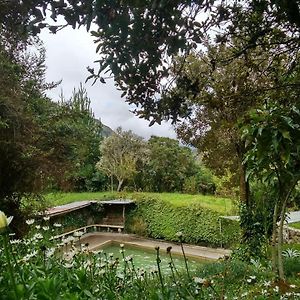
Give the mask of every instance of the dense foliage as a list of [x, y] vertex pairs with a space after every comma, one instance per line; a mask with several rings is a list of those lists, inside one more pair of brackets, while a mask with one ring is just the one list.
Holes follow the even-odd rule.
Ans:
[[[58, 188], [67, 190], [72, 189], [77, 190], [99, 188], [104, 184], [101, 175], [95, 171], [95, 164], [99, 157], [99, 143], [101, 139], [101, 123], [94, 119], [86, 93], [82, 87], [75, 92], [71, 100], [58, 103], [51, 102], [45, 95], [45, 90], [55, 86], [55, 83], [46, 84], [45, 79], [45, 51], [38, 40], [33, 40], [30, 48], [25, 44], [11, 37], [10, 39], [3, 38], [0, 43], [0, 83], [1, 87], [0, 98], [0, 189], [1, 209], [14, 214], [21, 223], [27, 213], [32, 214], [33, 210], [42, 209], [42, 200], [39, 194], [46, 189]], [[30, 52], [33, 47], [34, 51]]]
[[[274, 60], [267, 60], [272, 65], [278, 53], [289, 52], [291, 66], [298, 61], [297, 54], [299, 50], [299, 4], [298, 0], [246, 1], [188, 1], [184, 0], [168, 1], [82, 1], [78, 3], [71, 1], [33, 0], [19, 3], [1, 2], [1, 26], [6, 30], [36, 34], [47, 26], [53, 33], [62, 28], [62, 24], [54, 23], [48, 24], [47, 16], [56, 22], [61, 15], [65, 22], [74, 28], [78, 26], [84, 26], [89, 30], [93, 22], [96, 26], [96, 30], [92, 33], [95, 38], [97, 46], [96, 50], [101, 54], [96, 71], [90, 67], [91, 77], [105, 82], [102, 74], [109, 70], [113, 74], [117, 84], [124, 92], [128, 102], [138, 105], [138, 112], [142, 117], [153, 118], [157, 121], [161, 120], [162, 115], [175, 119], [179, 116], [186, 116], [187, 110], [184, 99], [167, 97], [157, 98], [158, 95], [168, 94], [169, 81], [163, 88], [163, 79], [169, 78], [171, 66], [173, 58], [179, 55], [187, 56], [192, 49], [205, 44], [208, 38], [214, 39], [219, 43], [231, 43], [232, 38], [238, 38], [241, 42], [238, 47], [232, 47], [232, 51], [227, 60], [244, 55], [250, 50], [258, 46], [263, 46], [264, 51], [268, 52]], [[213, 30], [215, 35], [209, 36]]]
[[[30, 233], [22, 239], [14, 239], [8, 230], [6, 218], [1, 211], [0, 232], [1, 243], [0, 270], [1, 271], [0, 284], [1, 299], [74, 299], [133, 299], [137, 298], [142, 299], [245, 299], [297, 299], [300, 293], [297, 275], [300, 265], [299, 258], [295, 255], [285, 258], [285, 265], [290, 282], [289, 284], [278, 281], [273, 281], [269, 266], [262, 261], [254, 261], [250, 264], [228, 259], [212, 263], [206, 263], [195, 271], [189, 268], [189, 259], [185, 260], [186, 264], [186, 271], [180, 271], [174, 263], [171, 246], [167, 252], [169, 267], [167, 274], [163, 272], [161, 262], [161, 250], [156, 246], [156, 258], [153, 262], [153, 269], [145, 270], [136, 266], [134, 257], [127, 255], [127, 246], [121, 243], [119, 254], [115, 255], [105, 252], [105, 250], [91, 251], [88, 245], [80, 245], [81, 234], [80, 232], [62, 240], [59, 244], [53, 237], [62, 224], [56, 223], [51, 228], [48, 218], [44, 218], [40, 225], [33, 219], [26, 221], [31, 229]], [[286, 251], [286, 253], [296, 253], [296, 251]]]
[[147, 143], [148, 151], [148, 157], [141, 173], [142, 177], [139, 179], [141, 187], [149, 191], [160, 192], [183, 191], [183, 185], [186, 178], [196, 174], [196, 161], [190, 149], [186, 147], [180, 146], [178, 141], [173, 139], [160, 137], [152, 136]]
[[40, 199], [36, 196], [44, 186], [46, 177], [52, 175], [50, 165], [54, 166], [56, 162], [50, 162], [41, 142], [40, 138], [43, 134], [39, 117], [33, 111], [35, 104], [43, 101], [47, 102], [43, 94], [44, 90], [47, 86], [43, 80], [44, 68], [44, 52], [41, 50], [38, 42], [34, 44], [37, 48], [37, 54], [31, 54], [26, 51], [26, 45], [13, 39], [6, 39], [4, 38], [0, 40], [0, 158], [0, 207], [5, 211], [9, 211], [15, 215], [20, 222], [23, 217], [20, 213], [21, 200], [26, 201], [27, 198], [31, 198]]
[[178, 231], [183, 233], [182, 241], [187, 243], [208, 245], [213, 246], [231, 246], [235, 244], [239, 241], [239, 226], [238, 222], [219, 218], [220, 214], [195, 204], [182, 207], [176, 207], [170, 203], [161, 200], [145, 198], [136, 201], [137, 208], [128, 216], [126, 227], [128, 231], [153, 238], [164, 239], [172, 241], [179, 241], [180, 239], [176, 234]]
[[131, 180], [138, 172], [138, 166], [143, 165], [143, 161], [145, 160], [146, 145], [142, 137], [138, 136], [131, 131], [124, 131], [119, 127], [111, 136], [107, 138], [102, 142], [100, 146], [100, 150], [102, 155], [100, 160], [97, 164], [97, 169], [103, 171], [106, 175], [111, 177], [112, 183], [112, 190], [113, 188], [113, 179], [116, 178], [118, 182], [117, 191], [121, 191], [120, 190], [125, 180]]
[[[272, 240], [273, 252], [273, 269], [283, 278], [284, 274], [282, 258], [283, 228], [287, 209], [300, 178], [299, 168], [300, 162], [300, 125], [299, 127], [300, 117], [299, 104], [288, 106], [282, 106], [276, 103], [251, 112], [247, 123], [243, 128], [244, 136], [248, 144], [248, 150], [244, 159], [248, 164], [249, 176], [256, 178], [272, 189], [276, 200], [271, 201], [273, 216]], [[279, 220], [279, 228], [276, 227]], [[289, 100], [293, 98], [290, 96]]]
[[[58, 150], [54, 153], [55, 157], [52, 159], [58, 159], [63, 163], [68, 163], [69, 167], [67, 170], [60, 170], [60, 174], [64, 174], [56, 186], [60, 190], [90, 191], [102, 189], [106, 183], [106, 179], [104, 175], [97, 171], [95, 166], [100, 157], [99, 145], [102, 140], [102, 123], [94, 117], [90, 104], [90, 100], [84, 87], [81, 84], [78, 90], [74, 89], [72, 97], [68, 100], [62, 96], [61, 101], [55, 105], [55, 110], [54, 114], [48, 114], [48, 118], [51, 118], [51, 128], [47, 128], [51, 135], [49, 138], [46, 131], [47, 142], [53, 140], [59, 145]], [[56, 187], [54, 182], [53, 188]]]
[[168, 192], [207, 193], [213, 194], [215, 190], [214, 178], [212, 173], [202, 165], [200, 161], [190, 148], [180, 145], [178, 140], [163, 137], [153, 136], [147, 141], [144, 140], [130, 131], [123, 131], [120, 127], [114, 133], [103, 141], [100, 146], [101, 157], [96, 167], [111, 178], [111, 188], [114, 188], [113, 180], [117, 178], [117, 192], [122, 189], [126, 190], [160, 192]]

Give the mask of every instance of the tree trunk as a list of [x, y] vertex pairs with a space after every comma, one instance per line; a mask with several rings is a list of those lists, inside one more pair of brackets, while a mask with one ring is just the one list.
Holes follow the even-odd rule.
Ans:
[[281, 211], [280, 216], [280, 220], [278, 232], [278, 245], [277, 249], [278, 253], [278, 270], [279, 278], [283, 280], [285, 279], [284, 276], [284, 272], [282, 254], [283, 235], [283, 227], [285, 219], [286, 205], [287, 205], [288, 195], [287, 195], [284, 200]]
[[124, 180], [122, 179], [118, 179], [118, 183], [117, 192], [119, 192], [122, 186]]
[[111, 192], [113, 192], [113, 175], [111, 175]]
[[283, 234], [283, 229], [285, 218], [286, 209], [288, 201], [290, 198], [292, 191], [293, 191], [298, 180], [295, 180], [289, 188], [286, 195], [283, 200], [280, 216], [280, 221], [278, 233], [278, 268], [279, 278], [283, 280], [285, 279], [284, 273], [283, 262], [282, 254]]
[[274, 209], [273, 218], [272, 237], [271, 243], [272, 249], [272, 270], [274, 273], [278, 273], [278, 264], [277, 257], [278, 259], [277, 252], [277, 240], [276, 242], [277, 234], [277, 225], [278, 207], [278, 203], [276, 203]]
[[240, 166], [240, 176], [239, 181], [240, 199], [243, 204], [244, 202], [247, 207], [250, 205], [249, 200], [249, 193], [250, 189], [249, 187], [249, 183], [246, 179], [246, 165], [244, 165], [241, 161]]
[[249, 199], [250, 189], [248, 180], [246, 180], [246, 164], [243, 163], [245, 151], [245, 146], [244, 142], [243, 142], [239, 140], [239, 141], [235, 143], [235, 148], [239, 163], [239, 185], [240, 197], [241, 203], [244, 203], [248, 208], [250, 204]]

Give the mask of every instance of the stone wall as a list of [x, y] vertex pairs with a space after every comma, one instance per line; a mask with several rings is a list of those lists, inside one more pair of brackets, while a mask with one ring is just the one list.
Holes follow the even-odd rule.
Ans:
[[300, 243], [300, 230], [298, 229], [293, 228], [288, 226], [285, 226], [284, 229], [284, 236], [285, 242], [290, 243]]

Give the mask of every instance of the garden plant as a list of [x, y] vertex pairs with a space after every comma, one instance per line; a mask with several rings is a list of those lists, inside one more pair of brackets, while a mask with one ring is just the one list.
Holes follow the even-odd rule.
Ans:
[[[218, 262], [206, 264], [193, 273], [189, 268], [189, 261], [185, 254], [184, 249], [181, 243], [185, 265], [185, 272], [178, 272], [172, 256], [172, 246], [166, 250], [169, 257], [169, 273], [163, 273], [161, 269], [161, 250], [156, 246], [156, 259], [153, 263], [153, 269], [148, 271], [135, 267], [134, 257], [126, 255], [126, 245], [121, 244], [119, 258], [101, 250], [97, 251], [89, 251], [89, 245], [80, 245], [80, 232], [60, 241], [54, 239], [55, 234], [61, 225], [56, 223], [49, 227], [49, 218], [45, 217], [39, 221], [32, 219], [25, 221], [31, 229], [29, 233], [24, 239], [16, 239], [8, 227], [13, 217], [7, 218], [2, 211], [0, 215], [1, 239], [1, 270], [0, 285], [1, 299], [138, 299], [281, 299], [298, 299], [300, 295], [299, 280], [293, 271], [290, 275], [291, 284], [283, 284], [273, 279], [270, 267], [267, 263], [254, 261], [250, 264], [228, 258]], [[183, 233], [176, 234], [180, 241], [183, 237]]]

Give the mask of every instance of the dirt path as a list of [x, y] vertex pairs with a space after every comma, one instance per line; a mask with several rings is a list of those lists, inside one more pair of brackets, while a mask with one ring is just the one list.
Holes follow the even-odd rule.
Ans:
[[[181, 246], [174, 243], [142, 238], [134, 235], [129, 234], [115, 233], [110, 233], [96, 232], [94, 233], [89, 233], [83, 236], [80, 240], [81, 243], [84, 244], [88, 243], [91, 250], [96, 250], [113, 241], [121, 244], [124, 243], [129, 245], [152, 249], [158, 246], [162, 251], [166, 251], [167, 247], [172, 246], [172, 253], [182, 254]], [[226, 249], [218, 248], [214, 248], [198, 246], [194, 245], [184, 244], [184, 250], [187, 256], [197, 258], [201, 258], [205, 259], [214, 260], [230, 255], [231, 251]]]

